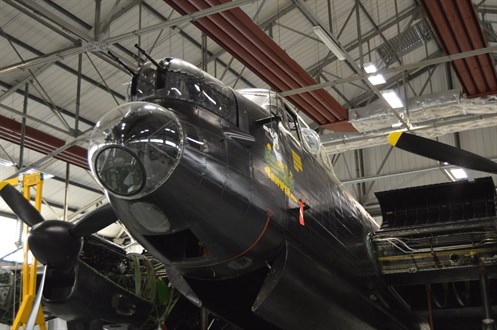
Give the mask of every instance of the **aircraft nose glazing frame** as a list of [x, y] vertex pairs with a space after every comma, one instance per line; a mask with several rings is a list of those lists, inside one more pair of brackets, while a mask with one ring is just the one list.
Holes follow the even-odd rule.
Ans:
[[98, 122], [91, 136], [90, 141], [89, 159], [90, 167], [100, 186], [111, 194], [123, 199], [136, 199], [151, 193], [163, 184], [176, 168], [183, 154], [184, 136], [182, 125], [177, 117], [173, 112], [158, 105], [146, 102], [131, 102], [119, 106], [110, 111]]

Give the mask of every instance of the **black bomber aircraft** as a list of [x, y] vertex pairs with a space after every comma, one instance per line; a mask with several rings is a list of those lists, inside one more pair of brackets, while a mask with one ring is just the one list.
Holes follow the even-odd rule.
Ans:
[[[108, 112], [97, 124], [90, 139], [89, 162], [93, 174], [109, 200], [109, 204], [87, 215], [76, 225], [60, 221], [44, 221], [12, 186], [1, 187], [0, 194], [24, 222], [30, 226], [29, 245], [36, 258], [48, 267], [42, 304], [56, 315], [74, 322], [95, 319], [128, 324], [134, 329], [142, 328], [151, 312], [154, 299], [131, 295], [108, 284], [93, 270], [103, 267], [102, 263], [91, 266], [80, 258], [90, 243], [94, 249], [105, 245], [91, 238], [91, 234], [119, 219], [135, 239], [157, 260], [164, 265], [169, 282], [189, 300], [243, 329], [396, 329], [417, 328], [418, 321], [379, 273], [371, 235], [380, 228], [367, 212], [344, 189], [320, 156], [320, 137], [307, 126], [290, 104], [273, 92], [255, 89], [235, 91], [205, 72], [182, 60], [168, 57], [157, 62], [149, 57], [149, 61], [132, 73], [129, 101]], [[411, 141], [412, 135], [404, 133], [393, 136], [393, 141], [407, 149], [426, 140]], [[94, 286], [93, 279], [99, 279], [97, 289], [83, 290]], [[446, 155], [446, 148], [441, 151], [429, 156]], [[95, 290], [106, 294], [89, 297]], [[114, 254], [126, 258], [117, 249]]]

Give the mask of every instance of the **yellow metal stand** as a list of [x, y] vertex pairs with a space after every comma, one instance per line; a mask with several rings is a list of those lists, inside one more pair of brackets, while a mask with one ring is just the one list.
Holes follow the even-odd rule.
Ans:
[[[25, 242], [23, 250], [24, 252], [24, 257], [22, 269], [22, 291], [23, 295], [20, 307], [16, 315], [12, 328], [14, 330], [18, 330], [21, 325], [25, 328], [31, 311], [36, 294], [37, 262], [33, 257], [33, 262], [29, 265], [28, 257], [29, 255], [29, 249], [26, 240], [28, 229], [24, 223], [23, 228], [23, 233]], [[43, 179], [41, 173], [36, 173], [34, 174], [28, 174], [23, 176], [23, 194], [26, 199], [30, 201], [30, 188], [34, 186], [36, 190], [35, 207], [39, 212], [41, 210]], [[36, 324], [38, 324], [41, 330], [46, 330], [46, 326], [41, 306], [40, 307], [37, 313]], [[15, 186], [18, 186], [18, 179], [11, 179], [6, 181]]]

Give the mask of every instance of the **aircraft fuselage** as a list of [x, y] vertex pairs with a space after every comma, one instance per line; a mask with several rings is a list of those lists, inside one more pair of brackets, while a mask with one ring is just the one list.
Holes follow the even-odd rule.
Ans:
[[[285, 323], [293, 317], [280, 317], [271, 309], [278, 308], [286, 316], [285, 303], [299, 298], [286, 291], [285, 276], [291, 274], [287, 282], [306, 286], [301, 293], [295, 288], [295, 295], [308, 298], [309, 304], [323, 303], [345, 311], [333, 313], [328, 306], [314, 315], [302, 308], [302, 314], [295, 313], [296, 322], [307, 315], [319, 318], [307, 328], [326, 329], [333, 320], [345, 326], [371, 324], [377, 313], [393, 320], [387, 311], [388, 303], [380, 303], [382, 290], [367, 236], [377, 229], [377, 225], [358, 203], [343, 190], [331, 171], [324, 166], [306, 145], [305, 124], [289, 106], [273, 93], [266, 91], [247, 91], [242, 94], [229, 88], [204, 72], [180, 60], [167, 58], [162, 61], [159, 70], [149, 63], [143, 66], [133, 80], [130, 103], [124, 104], [107, 114], [97, 126], [92, 136], [89, 159], [92, 171], [103, 188], [121, 221], [139, 242], [168, 268], [171, 281], [184, 294], [196, 303], [202, 303], [220, 314], [231, 309], [223, 309], [222, 294], [212, 299], [212, 291], [204, 289], [212, 285], [215, 290], [223, 290], [219, 283], [237, 283], [251, 287], [246, 295], [241, 294], [239, 299], [252, 300], [242, 303], [268, 322], [281, 328], [294, 327]], [[252, 101], [265, 95], [268, 102], [265, 107]], [[250, 327], [253, 323], [241, 321], [242, 326]], [[247, 314], [250, 310], [239, 314], [241, 319]], [[299, 265], [307, 268], [300, 274]], [[357, 301], [348, 304], [344, 299]], [[226, 300], [224, 304], [237, 304]], [[233, 299], [228, 295], [223, 300]]]

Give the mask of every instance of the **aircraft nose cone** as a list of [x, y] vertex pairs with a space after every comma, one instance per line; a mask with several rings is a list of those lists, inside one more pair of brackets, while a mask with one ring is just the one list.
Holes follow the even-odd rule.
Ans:
[[182, 155], [184, 138], [182, 127], [177, 117], [173, 112], [153, 103], [143, 102], [132, 102], [118, 106], [105, 115], [97, 124], [90, 139], [89, 163], [92, 171], [100, 185], [110, 193], [121, 198], [130, 199], [136, 199], [152, 192], [162, 185], [169, 177], [176, 167]]

